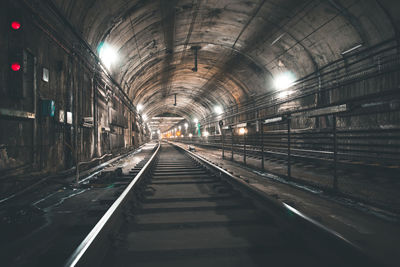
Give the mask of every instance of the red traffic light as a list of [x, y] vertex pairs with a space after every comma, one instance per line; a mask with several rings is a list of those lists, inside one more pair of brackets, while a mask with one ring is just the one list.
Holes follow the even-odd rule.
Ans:
[[21, 69], [21, 65], [17, 62], [13, 62], [11, 65], [11, 69], [14, 71], [19, 71]]
[[12, 21], [11, 25], [12, 29], [17, 30], [21, 28], [21, 23], [17, 21]]

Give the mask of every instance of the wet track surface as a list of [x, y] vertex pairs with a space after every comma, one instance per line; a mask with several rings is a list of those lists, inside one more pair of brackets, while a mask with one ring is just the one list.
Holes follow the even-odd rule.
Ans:
[[[182, 152], [169, 145], [163, 144], [158, 161], [152, 169], [152, 175], [144, 187], [141, 202], [134, 210], [132, 218], [124, 223], [117, 235], [119, 241], [109, 250], [102, 266], [277, 266], [356, 266], [352, 259], [332, 251], [320, 240], [306, 241], [299, 233], [302, 229], [291, 229], [277, 219], [276, 215], [259, 208], [248, 198]], [[330, 257], [328, 263], [325, 257]]]
[[[0, 254], [2, 261], [1, 266], [62, 266], [65, 261], [75, 248], [83, 239], [138, 172], [146, 162], [154, 147], [154, 143], [142, 147], [124, 158], [95, 171], [87, 177], [82, 177], [82, 184], [78, 187], [67, 183], [63, 186], [54, 182], [43, 185], [32, 192], [1, 205]], [[117, 168], [122, 168], [122, 173], [116, 172]]]
[[[164, 142], [154, 160], [154, 165], [149, 165], [149, 171], [130, 193], [133, 197], [121, 212], [122, 224], [114, 226], [111, 235], [107, 234], [107, 239], [101, 241], [109, 250], [94, 250], [101, 266], [274, 266], [367, 266], [364, 261], [358, 265], [359, 254], [355, 257], [340, 244], [333, 244], [323, 236], [314, 236], [309, 227], [295, 222], [293, 214], [277, 214], [275, 209], [266, 206], [247, 192], [221, 177], [219, 173], [184, 151]], [[144, 167], [156, 148], [153, 142], [139, 157], [133, 156], [116, 164], [108, 170], [91, 178], [79, 188], [61, 188], [43, 196], [35, 195], [21, 201], [20, 209], [23, 214], [3, 216], [2, 226], [2, 255], [4, 266], [62, 266], [73, 252], [110, 208], [116, 200]], [[100, 266], [88, 264], [79, 264], [76, 266]], [[122, 168], [122, 172], [116, 168]]]

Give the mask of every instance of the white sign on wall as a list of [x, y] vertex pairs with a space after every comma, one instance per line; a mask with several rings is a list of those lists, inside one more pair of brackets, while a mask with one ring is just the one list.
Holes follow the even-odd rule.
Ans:
[[72, 112], [67, 112], [67, 124], [72, 124], [73, 123], [73, 119]]
[[43, 72], [42, 79], [44, 82], [49, 82], [49, 70], [47, 68], [43, 68]]

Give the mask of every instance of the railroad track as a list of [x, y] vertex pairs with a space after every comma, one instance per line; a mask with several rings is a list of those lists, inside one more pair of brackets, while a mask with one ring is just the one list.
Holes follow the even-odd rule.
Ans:
[[372, 262], [358, 248], [342, 237], [302, 214], [287, 204], [271, 200], [261, 192], [251, 188], [243, 181], [189, 152], [177, 147], [163, 143], [121, 195], [66, 262], [66, 266], [373, 266]]

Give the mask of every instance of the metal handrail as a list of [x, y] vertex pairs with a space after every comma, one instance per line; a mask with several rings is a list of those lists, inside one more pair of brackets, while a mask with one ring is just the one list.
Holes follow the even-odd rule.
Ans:
[[81, 243], [75, 250], [66, 262], [64, 266], [69, 267], [77, 266], [83, 259], [85, 255], [91, 247], [100, 237], [105, 228], [112, 218], [117, 215], [117, 213], [121, 211], [122, 206], [126, 200], [127, 196], [136, 184], [142, 177], [143, 175], [149, 168], [154, 161], [160, 149], [160, 143], [158, 143], [158, 147], [149, 160], [145, 165], [126, 188], [123, 192], [107, 211]]
[[[275, 106], [296, 100], [296, 99], [303, 98], [316, 93], [327, 92], [337, 87], [343, 82], [350, 81], [354, 82], [354, 77], [359, 76], [366, 77], [377, 72], [381, 74], [388, 70], [394, 65], [399, 66], [400, 59], [397, 53], [398, 45], [394, 44], [387, 47], [388, 43], [394, 42], [394, 39], [390, 39], [379, 45], [373, 47], [373, 52], [368, 49], [363, 50], [364, 55], [359, 59], [358, 57], [363, 53], [356, 53], [350, 57], [356, 57], [353, 62], [349, 62], [349, 57], [343, 58], [328, 64], [320, 69], [320, 73], [314, 73], [298, 80], [294, 83], [293, 88], [300, 89], [301, 93], [293, 95], [276, 103], [275, 95], [279, 93], [278, 91], [270, 92], [258, 96], [255, 101], [252, 99], [241, 103], [241, 105], [235, 104], [226, 108], [226, 112], [220, 115], [211, 114], [200, 120], [201, 125], [207, 125], [217, 122], [222, 119], [225, 120], [233, 118], [233, 117], [253, 111]], [[371, 61], [376, 55], [380, 58], [379, 64], [373, 60], [365, 66], [361, 65], [364, 61]], [[344, 64], [345, 59], [347, 67], [353, 67], [347, 72], [343, 74], [343, 67], [339, 64]], [[337, 67], [328, 70], [324, 72], [322, 70], [333, 65]], [[322, 82], [325, 88], [321, 89], [320, 79], [323, 79]]]

